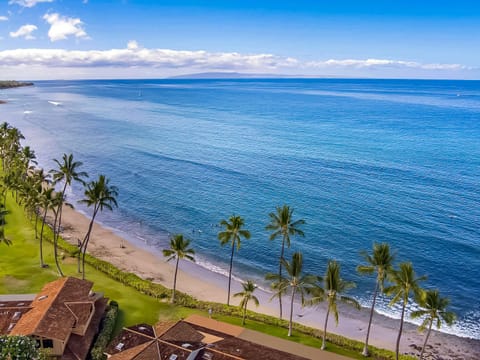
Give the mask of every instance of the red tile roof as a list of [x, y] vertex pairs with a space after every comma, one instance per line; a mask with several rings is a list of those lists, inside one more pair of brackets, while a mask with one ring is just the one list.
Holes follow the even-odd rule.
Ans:
[[75, 307], [75, 313], [65, 305], [69, 302], [81, 303], [79, 302], [91, 303], [95, 300], [89, 294], [93, 284], [92, 282], [71, 277], [64, 277], [50, 283], [46, 284], [40, 293], [36, 297], [31, 304], [32, 309], [21, 318], [10, 333], [12, 335], [35, 335], [63, 341], [67, 340], [70, 335], [72, 327], [78, 319], [83, 319], [90, 314], [90, 309], [86, 315], [88, 306]]

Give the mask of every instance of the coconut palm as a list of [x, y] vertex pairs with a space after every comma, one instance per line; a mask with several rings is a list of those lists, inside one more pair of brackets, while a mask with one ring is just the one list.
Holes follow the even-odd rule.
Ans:
[[456, 318], [455, 313], [446, 310], [449, 303], [449, 299], [440, 297], [439, 290], [428, 290], [421, 293], [419, 297], [416, 300], [422, 309], [411, 313], [411, 317], [414, 318], [425, 317], [419, 328], [420, 331], [424, 331], [428, 326], [428, 329], [419, 359], [422, 359], [432, 328], [434, 321], [436, 324], [437, 329], [440, 329], [443, 321], [448, 325], [452, 325]]
[[[54, 160], [58, 167], [58, 169], [51, 170], [54, 186], [60, 183], [63, 183], [63, 187], [61, 193], [61, 199], [65, 199], [65, 194], [67, 187], [72, 185], [73, 182], [77, 182], [85, 185], [84, 177], [85, 178], [89, 177], [87, 173], [79, 170], [83, 163], [78, 161], [74, 161], [72, 153], [68, 155], [64, 153], [62, 157], [62, 161], [55, 159]], [[64, 201], [58, 203], [58, 208], [55, 215], [53, 230], [54, 232], [54, 249], [57, 250], [58, 238], [61, 226], [62, 212]], [[61, 274], [60, 267], [59, 270]]]
[[290, 262], [282, 258], [282, 266], [286, 269], [287, 276], [280, 278], [278, 274], [267, 274], [265, 279], [274, 281], [276, 292], [275, 297], [290, 290], [291, 294], [290, 312], [288, 336], [291, 336], [293, 323], [293, 309], [295, 297], [300, 294], [302, 306], [305, 304], [305, 295], [318, 284], [322, 279], [318, 276], [302, 274], [303, 266], [303, 255], [299, 252], [295, 252], [292, 256], [292, 261]]
[[396, 360], [399, 358], [399, 350], [401, 337], [402, 335], [405, 310], [409, 300], [409, 296], [412, 294], [416, 297], [421, 296], [422, 290], [420, 286], [420, 282], [426, 280], [427, 276], [417, 277], [413, 268], [412, 263], [408, 262], [404, 262], [399, 265], [399, 270], [394, 270], [389, 273], [389, 281], [394, 284], [385, 289], [385, 291], [388, 295], [392, 295], [393, 297], [389, 305], [391, 306], [400, 301], [402, 305], [401, 319], [399, 331], [396, 342]]
[[337, 300], [338, 300], [353, 306], [360, 310], [360, 304], [355, 299], [341, 294], [355, 286], [354, 282], [344, 281], [340, 275], [340, 264], [336, 261], [330, 260], [327, 265], [327, 269], [324, 281], [324, 289], [327, 301], [327, 311], [325, 319], [321, 350], [326, 349], [326, 338], [327, 326], [330, 312], [332, 312], [334, 316], [337, 326], [339, 317], [338, 315]]
[[370, 255], [365, 251], [361, 253], [367, 264], [358, 266], [357, 270], [360, 274], [369, 275], [375, 273], [377, 274], [372, 304], [370, 311], [370, 315], [364, 348], [362, 353], [364, 356], [368, 356], [368, 343], [373, 315], [378, 292], [383, 290], [386, 277], [388, 273], [392, 270], [394, 257], [390, 252], [390, 248], [388, 243], [382, 243], [380, 244], [374, 243], [372, 252]]
[[233, 296], [236, 297], [240, 297], [242, 298], [240, 303], [239, 306], [243, 309], [242, 326], [245, 325], [246, 314], [247, 310], [248, 303], [251, 299], [258, 308], [259, 304], [259, 301], [257, 297], [253, 295], [254, 291], [257, 289], [257, 285], [255, 285], [253, 281], [249, 280], [245, 281], [247, 282], [242, 283], [243, 291], [234, 294]]
[[84, 199], [80, 200], [80, 203], [84, 203], [89, 207], [93, 207], [92, 217], [86, 234], [80, 246], [80, 252], [82, 252], [82, 278], [85, 279], [85, 258], [88, 245], [93, 227], [94, 221], [99, 211], [103, 211], [105, 209], [112, 211], [114, 206], [117, 207], [116, 197], [118, 196], [118, 191], [116, 187], [109, 184], [109, 180], [104, 175], [100, 175], [97, 181], [92, 181], [86, 185], [86, 188], [84, 192]]
[[221, 247], [227, 244], [231, 244], [231, 255], [230, 260], [229, 275], [227, 305], [229, 305], [230, 299], [231, 286], [231, 282], [233, 262], [235, 247], [239, 250], [241, 245], [241, 238], [249, 239], [251, 235], [249, 231], [241, 228], [244, 226], [244, 219], [239, 216], [233, 215], [227, 220], [222, 220], [219, 225], [225, 229], [217, 234], [220, 241]]
[[178, 234], [173, 236], [170, 240], [170, 249], [163, 249], [163, 256], [168, 257], [167, 261], [171, 260], [176, 259], [175, 271], [174, 276], [172, 298], [171, 300], [173, 304], [175, 301], [176, 286], [179, 261], [181, 259], [186, 259], [194, 262], [195, 260], [193, 256], [195, 252], [192, 248], [189, 248], [190, 240], [184, 238], [182, 234]]
[[55, 195], [53, 187], [45, 187], [41, 193], [40, 198], [40, 205], [43, 210], [42, 222], [39, 240], [40, 254], [40, 266], [45, 267], [43, 256], [43, 241], [44, 227], [46, 222], [46, 218], [48, 210], [55, 212], [57, 208], [55, 198], [55, 197], [59, 195]]
[[[284, 254], [285, 246], [290, 247], [290, 236], [296, 236], [294, 235], [304, 236], [304, 232], [298, 227], [306, 222], [302, 219], [294, 221], [293, 218], [293, 209], [286, 205], [281, 206], [283, 207], [277, 206], [276, 211], [269, 214], [270, 219], [270, 223], [266, 226], [266, 230], [271, 231], [270, 240], [273, 240], [280, 236], [282, 237], [282, 244], [279, 259], [279, 268], [278, 277], [282, 279], [282, 259], [284, 259]], [[282, 294], [278, 293], [279, 305], [279, 318], [282, 319]]]

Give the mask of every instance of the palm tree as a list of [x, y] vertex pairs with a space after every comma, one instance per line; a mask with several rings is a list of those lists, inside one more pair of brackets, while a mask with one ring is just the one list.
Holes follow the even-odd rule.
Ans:
[[318, 276], [302, 274], [303, 266], [303, 255], [299, 252], [295, 252], [292, 256], [292, 261], [289, 262], [282, 258], [282, 265], [285, 269], [287, 273], [287, 277], [280, 278], [278, 274], [267, 274], [265, 279], [275, 281], [276, 287], [276, 296], [289, 290], [291, 291], [290, 314], [288, 336], [291, 336], [293, 321], [293, 309], [295, 297], [298, 293], [300, 295], [302, 306], [305, 304], [305, 294], [315, 287], [322, 279]]
[[[266, 225], [266, 230], [272, 231], [270, 238], [271, 241], [282, 235], [282, 243], [279, 261], [279, 268], [278, 277], [282, 279], [282, 259], [284, 259], [284, 252], [285, 246], [290, 247], [290, 237], [295, 235], [304, 236], [304, 232], [298, 227], [306, 223], [302, 218], [293, 222], [293, 209], [286, 205], [276, 207], [276, 213], [273, 212], [269, 214], [270, 220], [270, 224]], [[279, 318], [282, 319], [282, 294], [278, 293], [279, 303]]]
[[422, 309], [411, 313], [411, 317], [414, 318], [425, 317], [419, 328], [422, 332], [428, 325], [428, 330], [419, 359], [422, 359], [432, 328], [434, 322], [436, 322], [437, 329], [440, 329], [442, 324], [442, 319], [448, 326], [452, 325], [456, 318], [455, 313], [445, 310], [449, 304], [449, 299], [440, 297], [439, 290], [428, 290], [421, 293], [419, 298], [418, 296], [416, 300]]
[[245, 281], [247, 282], [242, 283], [243, 288], [242, 292], [235, 293], [233, 296], [236, 297], [241, 297], [242, 299], [239, 305], [243, 310], [242, 325], [242, 326], [245, 325], [246, 314], [248, 303], [251, 299], [258, 308], [259, 305], [259, 301], [257, 297], [253, 295], [254, 291], [257, 289], [257, 285], [255, 285], [253, 281], [249, 280]]
[[40, 198], [40, 205], [43, 210], [42, 224], [41, 226], [39, 246], [40, 246], [40, 265], [42, 268], [45, 267], [43, 256], [43, 241], [44, 227], [46, 222], [46, 218], [48, 210], [52, 210], [55, 214], [56, 208], [56, 203], [55, 199], [56, 195], [55, 195], [53, 187], [45, 187], [41, 193]]
[[[53, 185], [63, 182], [63, 186], [61, 194], [61, 199], [65, 199], [65, 194], [67, 186], [71, 186], [74, 181], [85, 185], [85, 181], [82, 179], [88, 177], [88, 173], [77, 170], [84, 163], [73, 160], [73, 153], [68, 155], [64, 153], [61, 162], [55, 158], [54, 161], [57, 165], [59, 169], [54, 169], [50, 171], [53, 176]], [[58, 203], [58, 208], [55, 215], [53, 230], [54, 232], [54, 249], [56, 250], [58, 242], [58, 238], [61, 226], [62, 208], [64, 203], [63, 201]], [[62, 270], [59, 268], [60, 274]]]
[[85, 237], [80, 246], [80, 252], [82, 252], [82, 279], [85, 279], [85, 257], [93, 226], [96, 215], [105, 208], [112, 211], [114, 206], [117, 207], [116, 197], [118, 196], [118, 191], [116, 187], [109, 184], [109, 180], [104, 175], [100, 175], [98, 181], [92, 181], [86, 185], [84, 193], [85, 198], [79, 201], [85, 204], [89, 207], [93, 205], [93, 211], [91, 220]]
[[408, 303], [410, 294], [414, 295], [417, 297], [421, 295], [422, 290], [419, 283], [427, 278], [427, 276], [417, 277], [413, 269], [412, 263], [408, 262], [404, 262], [399, 265], [399, 270], [394, 270], [389, 273], [389, 280], [394, 284], [385, 289], [385, 292], [389, 295], [393, 295], [393, 297], [389, 304], [391, 306], [400, 301], [402, 302], [401, 322], [396, 344], [396, 360], [399, 358], [399, 351], [401, 336], [402, 335], [405, 310]]
[[375, 286], [369, 321], [364, 348], [362, 353], [364, 356], [368, 356], [368, 343], [375, 305], [377, 296], [379, 291], [383, 291], [384, 287], [384, 283], [388, 273], [392, 270], [394, 257], [390, 252], [390, 248], [388, 243], [382, 243], [380, 244], [374, 243], [373, 247], [373, 251], [371, 255], [365, 251], [361, 253], [366, 261], [367, 265], [359, 265], [356, 270], [361, 274], [370, 275], [376, 272], [377, 276]]
[[244, 220], [241, 216], [231, 215], [228, 221], [223, 219], [220, 223], [220, 226], [224, 227], [224, 231], [218, 232], [218, 238], [220, 241], [221, 246], [231, 243], [231, 252], [229, 274], [227, 305], [229, 305], [231, 288], [231, 282], [233, 262], [234, 252], [236, 246], [239, 251], [241, 244], [241, 238], [248, 239], [251, 237], [250, 232], [241, 228], [244, 226]]
[[195, 260], [193, 256], [196, 252], [191, 248], [189, 248], [190, 240], [184, 238], [182, 234], [178, 234], [173, 236], [170, 240], [170, 249], [163, 249], [163, 256], [168, 257], [167, 261], [171, 260], [176, 259], [174, 278], [173, 284], [172, 303], [176, 302], [175, 301], [175, 297], [177, 276], [179, 261], [181, 259], [186, 259], [194, 262]]
[[344, 281], [340, 276], [340, 264], [336, 261], [330, 260], [327, 265], [327, 269], [324, 281], [324, 290], [326, 294], [328, 304], [327, 305], [327, 311], [325, 319], [321, 350], [325, 350], [326, 346], [326, 337], [327, 327], [330, 311], [334, 314], [336, 324], [338, 325], [338, 315], [337, 300], [338, 300], [351, 305], [360, 310], [360, 304], [354, 299], [350, 297], [342, 295], [341, 294], [351, 288], [355, 287], [354, 282]]

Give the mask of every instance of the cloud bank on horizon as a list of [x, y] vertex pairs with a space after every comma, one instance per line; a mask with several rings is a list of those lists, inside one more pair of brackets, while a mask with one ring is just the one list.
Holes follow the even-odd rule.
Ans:
[[[95, 35], [86, 32], [88, 27], [94, 27], [106, 22], [105, 17], [89, 18], [88, 22], [81, 19], [90, 13], [84, 10], [92, 4], [84, 0], [76, 1], [84, 8], [74, 7], [82, 15], [76, 16], [65, 15], [53, 7], [60, 3], [53, 0], [10, 0], [6, 11], [0, 7], [0, 43], [9, 41], [10, 48], [0, 50], [0, 71], [6, 76], [19, 79], [80, 78], [91, 78], [160, 77], [194, 72], [227, 71], [265, 73], [274, 73], [282, 75], [338, 76], [357, 77], [404, 77], [435, 78], [479, 78], [480, 67], [454, 62], [420, 61], [388, 56], [378, 56], [379, 50], [373, 49], [374, 56], [357, 56], [353, 50], [351, 56], [329, 57], [327, 46], [316, 54], [298, 55], [293, 51], [288, 55], [289, 51], [281, 51], [282, 56], [270, 51], [246, 51], [243, 45], [239, 51], [226, 50], [205, 46], [199, 41], [195, 48], [200, 50], [184, 50], [170, 47], [142, 46], [135, 40], [130, 40], [126, 47], [109, 47], [103, 44], [103, 48], [96, 49]], [[26, 16], [27, 12], [38, 9], [35, 19], [40, 22], [34, 24], [31, 16]], [[9, 29], [8, 34], [2, 34], [2, 26]], [[150, 44], [155, 34], [148, 34]], [[114, 32], [108, 40], [115, 40], [116, 36]], [[98, 38], [104, 35], [100, 33], [96, 33]], [[229, 43], [225, 48], [233, 48]], [[290, 50], [289, 43], [284, 45]]]

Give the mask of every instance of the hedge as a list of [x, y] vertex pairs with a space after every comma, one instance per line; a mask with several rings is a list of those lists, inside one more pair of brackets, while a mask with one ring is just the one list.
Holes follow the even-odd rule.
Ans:
[[92, 360], [105, 360], [106, 356], [104, 353], [107, 346], [111, 339], [116, 324], [118, 312], [118, 304], [114, 301], [110, 301], [109, 307], [103, 320], [101, 326], [101, 330], [90, 353]]

